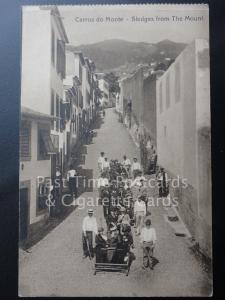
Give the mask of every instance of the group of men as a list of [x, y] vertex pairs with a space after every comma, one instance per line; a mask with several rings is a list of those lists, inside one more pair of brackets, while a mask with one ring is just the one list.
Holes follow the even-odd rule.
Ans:
[[[132, 174], [135, 179], [139, 173], [141, 170], [141, 166], [136, 157], [133, 158], [133, 162], [131, 165], [131, 162], [129, 158], [128, 159], [126, 155], [124, 155], [121, 164], [124, 168], [127, 173], [127, 174], [129, 178]], [[108, 175], [110, 170], [110, 163], [107, 157], [105, 157], [105, 153], [103, 152], [101, 152], [98, 161], [98, 167], [100, 174], [105, 173]]]
[[[136, 235], [140, 237], [140, 242], [143, 249], [143, 268], [153, 268], [153, 251], [156, 241], [156, 236], [155, 229], [151, 227], [151, 223], [150, 214], [147, 209], [147, 190], [144, 184], [145, 179], [142, 173], [141, 166], [136, 157], [133, 160], [133, 164], [125, 154], [120, 164], [117, 160], [109, 162], [102, 151], [98, 160], [98, 166], [100, 174], [99, 185], [99, 194], [103, 207], [103, 211], [107, 226], [107, 233], [105, 236], [103, 227], [98, 228], [96, 219], [93, 215], [93, 210], [89, 208], [88, 213], [83, 222], [83, 241], [84, 257], [94, 257], [95, 252], [96, 258], [99, 262], [113, 262], [122, 263], [118, 257], [110, 256], [107, 251], [102, 251], [109, 247], [115, 247], [119, 249], [124, 249], [123, 259], [128, 259], [130, 263], [135, 258], [131, 250], [133, 247], [133, 237], [131, 227], [135, 220]], [[120, 180], [116, 181], [117, 187], [111, 176], [113, 172], [120, 175]], [[126, 179], [132, 177], [133, 179], [132, 185]], [[135, 196], [133, 195], [132, 188], [137, 192]], [[111, 199], [117, 199], [113, 204]], [[118, 168], [120, 171], [118, 174]], [[127, 203], [125, 200], [129, 200]]]
[[[120, 222], [111, 226], [107, 232], [107, 234], [104, 233], [104, 229], [102, 226], [98, 227], [97, 225], [97, 221], [93, 214], [94, 212], [92, 208], [88, 209], [88, 215], [84, 219], [82, 225], [83, 254], [83, 258], [89, 257], [91, 260], [96, 255], [96, 262], [100, 263], [128, 263], [128, 265], [131, 265], [132, 261], [135, 260], [135, 254], [130, 250], [134, 248], [134, 243], [132, 233], [131, 226], [128, 219], [124, 220], [120, 215]], [[144, 226], [141, 231], [140, 238], [140, 243], [143, 250], [143, 268], [145, 269], [149, 267], [153, 270], [153, 252], [156, 242], [156, 234], [155, 230], [151, 225], [151, 219], [148, 217], [146, 217]], [[114, 249], [118, 249], [120, 251], [112, 251]], [[108, 248], [110, 251], [107, 251]]]

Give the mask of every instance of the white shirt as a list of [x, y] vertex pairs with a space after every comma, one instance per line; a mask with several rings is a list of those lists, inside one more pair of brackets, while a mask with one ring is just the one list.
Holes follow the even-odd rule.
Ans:
[[141, 170], [141, 167], [139, 162], [133, 162], [132, 167], [132, 171], [137, 170]]
[[156, 232], [154, 228], [150, 227], [149, 229], [145, 227], [141, 230], [141, 234], [140, 236], [141, 242], [151, 242], [155, 243], [156, 241]]
[[109, 181], [108, 178], [102, 178], [102, 177], [98, 179], [98, 188], [102, 187], [103, 185], [103, 187], [107, 185], [109, 185]]
[[102, 169], [103, 165], [103, 164], [105, 160], [104, 157], [100, 156], [98, 160], [98, 163]]
[[91, 216], [86, 216], [83, 220], [82, 229], [84, 232], [87, 231], [93, 231], [96, 235], [97, 233], [97, 222], [95, 217], [94, 216], [90, 217]]
[[61, 172], [60, 171], [56, 171], [56, 175], [57, 177], [61, 176]]
[[128, 166], [131, 165], [130, 159], [126, 158], [128, 159], [122, 161], [122, 165], [124, 166]]
[[76, 170], [72, 169], [68, 171], [67, 174], [67, 178], [69, 181], [69, 178], [74, 178], [77, 174]]
[[104, 161], [102, 165], [103, 165], [103, 168], [110, 168], [110, 164], [109, 161]]
[[146, 148], [151, 149], [151, 145], [152, 147], [151, 142], [149, 139], [147, 142]]
[[139, 203], [138, 199], [136, 202], [135, 200], [134, 207], [134, 213], [139, 212], [143, 212], [143, 215], [146, 215], [146, 206], [145, 202], [141, 200]]

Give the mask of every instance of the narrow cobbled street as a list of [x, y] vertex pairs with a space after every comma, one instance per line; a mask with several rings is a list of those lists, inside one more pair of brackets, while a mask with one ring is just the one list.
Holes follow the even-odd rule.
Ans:
[[[87, 208], [77, 207], [64, 221], [29, 250], [30, 254], [25, 252], [21, 254], [19, 292], [21, 296], [129, 296], [203, 296], [203, 292], [207, 294], [206, 287], [209, 283], [209, 279], [183, 237], [176, 236], [173, 229], [166, 220], [165, 216], [166, 210], [162, 207], [155, 207], [151, 208], [152, 218], [152, 223], [157, 233], [157, 243], [154, 254], [160, 262], [153, 269], [142, 270], [142, 252], [138, 237], [134, 235], [134, 239], [136, 260], [132, 264], [129, 275], [111, 272], [94, 274], [94, 260], [82, 259], [81, 227], [83, 218], [86, 214]], [[100, 151], [104, 151], [109, 159], [121, 159], [124, 154], [131, 159], [139, 154], [137, 149], [124, 125], [118, 122], [118, 118], [113, 109], [107, 109], [105, 118], [100, 128], [94, 129], [95, 133], [92, 144], [88, 145], [84, 157], [82, 168], [93, 172], [93, 178], [98, 178], [97, 161]], [[99, 225], [105, 226], [102, 205], [93, 209]], [[86, 192], [80, 197], [98, 197], [98, 192], [96, 188], [94, 191]]]

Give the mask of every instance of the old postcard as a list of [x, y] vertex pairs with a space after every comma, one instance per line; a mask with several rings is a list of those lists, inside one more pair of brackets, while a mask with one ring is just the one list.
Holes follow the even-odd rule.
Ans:
[[209, 7], [203, 4], [187, 5], [108, 5], [22, 6], [21, 114], [20, 129], [20, 187], [19, 296], [38, 296], [73, 297], [84, 296], [148, 297], [155, 296], [212, 296], [211, 148], [209, 49]]

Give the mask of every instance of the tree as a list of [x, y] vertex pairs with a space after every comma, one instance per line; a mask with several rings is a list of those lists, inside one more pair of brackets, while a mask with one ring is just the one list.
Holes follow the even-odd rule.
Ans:
[[105, 74], [105, 78], [109, 84], [109, 92], [112, 93], [118, 93], [120, 91], [118, 79], [119, 77], [117, 76], [112, 72]]

